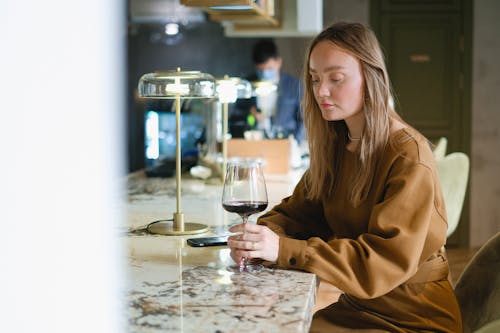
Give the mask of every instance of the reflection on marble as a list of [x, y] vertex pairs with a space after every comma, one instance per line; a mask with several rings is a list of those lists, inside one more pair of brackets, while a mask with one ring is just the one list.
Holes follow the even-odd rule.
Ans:
[[[128, 223], [126, 232], [121, 233], [128, 243], [128, 254], [127, 319], [130, 332], [308, 332], [314, 308], [317, 281], [314, 274], [296, 271], [267, 268], [263, 273], [235, 273], [226, 269], [232, 263], [227, 246], [196, 248], [186, 245], [187, 238], [228, 234], [229, 225], [241, 222], [239, 215], [226, 213], [221, 206], [222, 185], [208, 184], [196, 179], [184, 179], [182, 185], [183, 212], [186, 216], [187, 221], [203, 223], [210, 227], [207, 233], [197, 235], [167, 236], [149, 234], [144, 228], [150, 222], [161, 219], [171, 218], [175, 207], [175, 180], [167, 178], [148, 178], [142, 173], [134, 173], [128, 177], [128, 198], [126, 205]], [[270, 207], [291, 193], [301, 173], [291, 174], [266, 178]], [[254, 214], [250, 220], [255, 220], [258, 215]]]
[[162, 332], [166, 331], [179, 332], [307, 332], [309, 328], [316, 287], [316, 280], [314, 274], [274, 269], [268, 269], [259, 273], [234, 273], [222, 268], [199, 266], [182, 271], [182, 280], [157, 283], [143, 283], [140, 289], [133, 290], [130, 295], [129, 304], [129, 323], [131, 332]]

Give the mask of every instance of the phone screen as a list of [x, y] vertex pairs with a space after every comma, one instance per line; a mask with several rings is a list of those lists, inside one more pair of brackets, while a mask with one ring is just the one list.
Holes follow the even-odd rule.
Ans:
[[216, 246], [227, 245], [227, 240], [228, 236], [218, 236], [214, 237], [210, 237], [194, 238], [187, 239], [187, 243], [191, 246], [198, 247], [212, 246]]

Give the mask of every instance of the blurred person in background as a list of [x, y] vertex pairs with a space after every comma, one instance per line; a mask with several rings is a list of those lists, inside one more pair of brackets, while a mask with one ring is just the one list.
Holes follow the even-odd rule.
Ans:
[[[267, 138], [286, 138], [291, 134], [300, 143], [304, 138], [304, 129], [303, 120], [301, 112], [301, 104], [302, 91], [300, 81], [295, 77], [285, 72], [281, 71], [282, 59], [278, 51], [276, 44], [271, 39], [264, 39], [259, 41], [253, 46], [252, 57], [255, 67], [255, 72], [247, 78], [250, 82], [262, 81], [266, 81], [275, 85], [277, 89], [264, 96], [258, 96], [247, 99], [241, 99], [236, 102], [235, 109], [235, 113], [232, 118], [234, 132], [237, 131], [238, 126], [234, 126], [238, 118], [244, 129], [256, 129], [264, 131]], [[242, 133], [234, 133], [231, 131], [235, 137], [242, 136]]]

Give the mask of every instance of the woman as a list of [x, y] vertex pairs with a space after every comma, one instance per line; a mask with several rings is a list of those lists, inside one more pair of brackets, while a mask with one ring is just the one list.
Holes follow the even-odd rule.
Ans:
[[447, 279], [448, 265], [444, 252], [447, 227], [445, 208], [432, 153], [427, 140], [398, 116], [391, 105], [391, 89], [380, 46], [372, 31], [360, 24], [350, 23], [336, 23], [321, 32], [312, 42], [306, 58], [304, 108], [304, 116], [310, 152], [310, 166], [291, 195], [258, 220], [258, 225], [235, 225], [230, 231], [243, 233], [229, 237], [232, 259], [239, 263], [244, 258], [258, 258], [275, 263], [280, 267], [306, 270], [344, 291], [337, 302], [317, 312], [314, 316], [311, 331], [345, 332], [363, 330], [374, 332], [462, 332], [460, 312], [452, 287]]

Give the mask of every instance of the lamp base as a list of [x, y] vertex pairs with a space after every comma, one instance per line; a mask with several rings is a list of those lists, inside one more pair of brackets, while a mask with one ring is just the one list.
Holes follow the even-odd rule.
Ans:
[[175, 230], [174, 225], [171, 219], [164, 220], [160, 220], [150, 223], [147, 228], [148, 232], [155, 234], [168, 235], [183, 235], [198, 234], [206, 232], [210, 229], [208, 226], [203, 224], [197, 223], [188, 222], [184, 223], [184, 230]]

